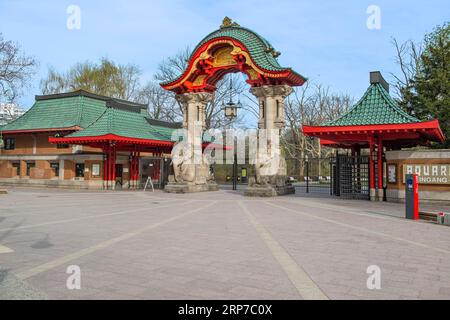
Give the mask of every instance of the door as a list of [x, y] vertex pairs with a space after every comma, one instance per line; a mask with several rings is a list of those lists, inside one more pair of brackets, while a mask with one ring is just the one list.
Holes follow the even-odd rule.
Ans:
[[123, 164], [116, 164], [115, 169], [116, 173], [116, 177], [115, 182], [116, 182], [116, 186], [118, 185], [122, 186], [123, 184]]
[[368, 200], [370, 198], [369, 189], [369, 180], [370, 176], [369, 171], [370, 170], [369, 163], [369, 156], [359, 156], [337, 155], [335, 163], [333, 167], [333, 193], [344, 198], [357, 199], [364, 199]]
[[84, 163], [76, 163], [75, 168], [75, 177], [79, 179], [84, 178], [84, 175], [85, 167]]

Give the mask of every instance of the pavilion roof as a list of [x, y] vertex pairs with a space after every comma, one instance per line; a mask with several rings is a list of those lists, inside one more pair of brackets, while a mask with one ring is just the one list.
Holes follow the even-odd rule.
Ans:
[[203, 46], [212, 41], [223, 39], [228, 39], [235, 40], [243, 45], [247, 50], [256, 66], [263, 70], [273, 73], [287, 72], [295, 77], [296, 80], [302, 84], [307, 79], [290, 68], [281, 66], [277, 59], [277, 58], [281, 53], [275, 50], [273, 46], [263, 37], [254, 31], [250, 29], [243, 27], [232, 21], [226, 16], [220, 28], [212, 32], [202, 39], [194, 49], [191, 54], [187, 68], [177, 77], [161, 83], [162, 87], [175, 83], [183, 78], [191, 67], [190, 62], [194, 61], [195, 54], [198, 54]]
[[391, 97], [384, 87], [379, 83], [371, 84], [363, 96], [351, 109], [351, 110], [340, 117], [334, 120], [322, 124], [322, 126], [344, 126], [367, 125], [394, 124], [416, 123], [421, 121], [420, 120], [406, 113]]
[[371, 84], [361, 99], [346, 113], [336, 119], [317, 126], [312, 126], [304, 125], [302, 129], [304, 134], [310, 136], [315, 136], [321, 138], [321, 144], [325, 145], [342, 147], [343, 146], [367, 145], [376, 136], [380, 137], [389, 144], [398, 147], [426, 144], [430, 141], [436, 141], [441, 142], [445, 140], [444, 136], [437, 120], [422, 121], [404, 111], [388, 93], [388, 85], [379, 72], [370, 72], [370, 79]]
[[139, 104], [122, 100], [98, 95], [90, 93], [84, 90], [78, 90], [72, 92], [57, 94], [37, 96], [34, 105], [23, 115], [10, 123], [4, 125], [1, 129], [5, 132], [51, 131], [78, 130], [88, 126], [102, 115], [108, 107], [131, 111], [139, 111], [146, 108], [146, 105]]
[[141, 139], [161, 141], [171, 141], [172, 132], [180, 126], [178, 125], [161, 121], [156, 121], [151, 119], [144, 114], [139, 112], [132, 112], [114, 108], [107, 108], [104, 113], [84, 129], [68, 135], [64, 138], [69, 138], [94, 137], [99, 136], [112, 135], [137, 139]]

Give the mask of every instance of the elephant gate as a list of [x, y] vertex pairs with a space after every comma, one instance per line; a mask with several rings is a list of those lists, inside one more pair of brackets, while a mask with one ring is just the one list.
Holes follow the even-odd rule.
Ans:
[[249, 196], [274, 196], [294, 192], [294, 188], [287, 182], [285, 158], [280, 153], [279, 134], [285, 123], [284, 116], [284, 100], [293, 91], [292, 86], [302, 86], [307, 79], [289, 68], [281, 67], [276, 58], [281, 54], [274, 49], [270, 43], [255, 32], [240, 26], [226, 17], [219, 29], [209, 34], [196, 46], [191, 55], [186, 70], [177, 78], [161, 84], [164, 89], [174, 92], [183, 110], [183, 129], [182, 138], [174, 146], [172, 153], [173, 171], [165, 190], [178, 193], [217, 190], [217, 186], [209, 171], [211, 160], [206, 154], [204, 150], [213, 147], [217, 153], [219, 148], [235, 148], [234, 142], [231, 146], [229, 141], [224, 144], [217, 136], [210, 139], [203, 134], [206, 128], [205, 111], [207, 104], [213, 101], [217, 82], [229, 73], [243, 72], [247, 78], [246, 82], [251, 86], [250, 92], [256, 97], [259, 103], [259, 118], [256, 139], [250, 139], [249, 148], [253, 150], [254, 175], [248, 178], [248, 187], [244, 193]]

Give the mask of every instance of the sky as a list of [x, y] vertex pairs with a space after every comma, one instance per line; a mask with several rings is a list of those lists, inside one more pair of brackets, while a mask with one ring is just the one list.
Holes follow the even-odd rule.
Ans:
[[[380, 70], [388, 81], [392, 80], [390, 72], [399, 73], [395, 61], [395, 53], [391, 40], [393, 36], [401, 42], [408, 40], [419, 41], [436, 26], [450, 20], [450, 0], [419, 1], [415, 0], [346, 0], [334, 1], [234, 0], [221, 1], [141, 0], [70, 0], [39, 0], [0, 0], [0, 31], [5, 39], [17, 42], [26, 54], [34, 56], [39, 62], [39, 66], [30, 86], [18, 101], [25, 110], [32, 106], [35, 95], [40, 94], [39, 83], [51, 66], [58, 71], [66, 71], [75, 63], [88, 60], [97, 61], [104, 56], [120, 64], [135, 63], [143, 70], [143, 80], [150, 80], [160, 62], [187, 46], [193, 47], [205, 36], [219, 27], [224, 17], [228, 16], [241, 25], [255, 31], [267, 39], [275, 49], [282, 53], [278, 60], [282, 66], [289, 67], [313, 81], [329, 87], [331, 92], [349, 94], [357, 100], [368, 87], [369, 71]], [[70, 29], [66, 26], [69, 15], [66, 11], [71, 4], [80, 7], [80, 29]], [[373, 22], [373, 11], [367, 12], [370, 5], [379, 7], [379, 28], [368, 28], [367, 21]]]

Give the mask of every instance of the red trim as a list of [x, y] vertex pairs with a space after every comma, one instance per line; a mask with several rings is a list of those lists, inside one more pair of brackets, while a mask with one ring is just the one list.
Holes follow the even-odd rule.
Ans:
[[[55, 144], [61, 143], [72, 144], [80, 144], [91, 145], [95, 143], [101, 143], [114, 141], [129, 144], [135, 144], [148, 145], [158, 147], [173, 147], [174, 142], [168, 141], [146, 139], [132, 138], [119, 136], [112, 134], [109, 134], [100, 136], [76, 137], [49, 137], [48, 142]], [[232, 149], [232, 147], [224, 145], [216, 144], [206, 142], [202, 144], [203, 149], [210, 145], [213, 148], [218, 148], [223, 147], [224, 150]]]
[[[254, 86], [267, 84], [268, 80], [276, 81], [289, 84], [293, 86], [302, 86], [307, 79], [289, 69], [281, 71], [276, 71], [268, 70], [258, 65], [254, 60], [248, 49], [242, 42], [231, 37], [220, 37], [209, 40], [199, 47], [192, 55], [187, 68], [179, 78], [167, 84], [161, 85], [164, 89], [178, 92], [207, 91], [214, 91], [216, 82], [222, 78], [225, 73], [240, 71], [246, 73], [248, 77], [247, 69], [252, 67], [248, 66], [250, 62], [258, 67], [262, 71], [268, 75], [259, 74], [257, 80], [249, 78], [247, 82]], [[216, 43], [220, 45], [220, 41], [230, 41], [234, 46], [238, 47], [247, 53], [251, 61], [246, 61], [242, 55], [235, 55], [236, 64], [220, 67], [216, 67], [212, 68], [212, 62], [206, 59], [198, 61], [198, 69], [189, 77], [187, 77], [193, 69], [197, 67], [194, 63], [207, 48], [212, 44]], [[201, 85], [193, 86], [192, 82], [193, 78], [192, 76], [196, 77], [201, 74], [207, 76]], [[170, 89], [168, 88], [176, 86]]]
[[367, 125], [343, 126], [303, 126], [302, 130], [305, 135], [310, 136], [334, 135], [333, 138], [329, 137], [330, 140], [336, 140], [341, 141], [340, 137], [344, 134], [348, 135], [349, 137], [364, 134], [372, 134], [376, 133], [391, 134], [397, 134], [401, 137], [403, 133], [410, 132], [418, 132], [435, 139], [441, 143], [446, 139], [439, 125], [439, 121], [436, 119], [434, 120], [416, 123], [400, 124]]
[[413, 180], [414, 198], [414, 220], [418, 220], [419, 218], [419, 176], [416, 174], [413, 175]]
[[101, 142], [112, 141], [130, 143], [142, 144], [156, 146], [173, 146], [173, 142], [171, 141], [156, 140], [125, 137], [119, 136], [112, 134], [108, 134], [99, 136], [75, 137], [63, 137], [59, 138], [53, 137], [49, 137], [49, 143], [57, 143], [80, 144], [88, 144], [94, 142]]

